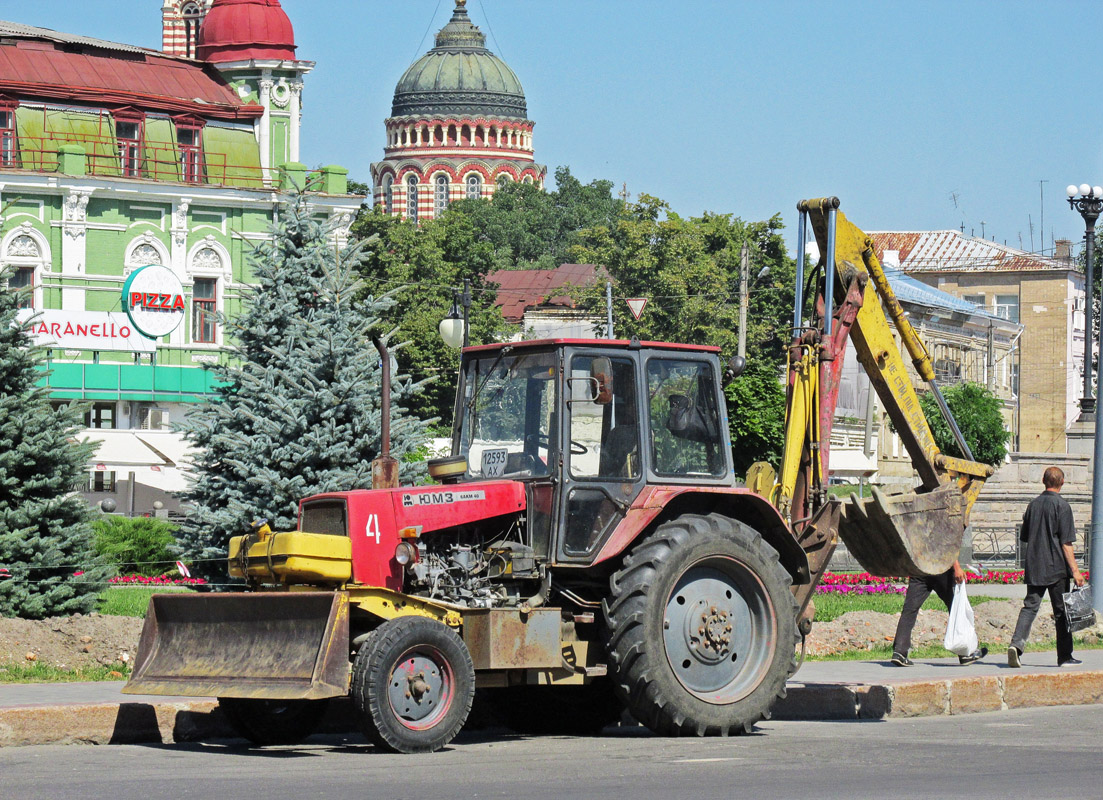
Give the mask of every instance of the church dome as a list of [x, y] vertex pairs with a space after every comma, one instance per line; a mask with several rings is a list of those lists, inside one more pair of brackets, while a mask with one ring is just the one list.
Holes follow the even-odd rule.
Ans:
[[526, 119], [527, 113], [524, 92], [517, 77], [507, 64], [485, 47], [486, 37], [469, 19], [465, 6], [467, 0], [456, 0], [456, 7], [450, 21], [436, 34], [435, 47], [412, 64], [403, 75], [396, 86], [392, 106], [392, 117], [461, 115]]
[[222, 62], [261, 59], [295, 60], [295, 46], [292, 24], [278, 0], [214, 0], [201, 25], [197, 45], [197, 56], [201, 61]]

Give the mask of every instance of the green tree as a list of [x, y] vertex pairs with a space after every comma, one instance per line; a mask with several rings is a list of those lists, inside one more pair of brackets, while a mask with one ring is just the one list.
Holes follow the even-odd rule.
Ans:
[[[0, 615], [32, 618], [92, 611], [103, 572], [95, 567], [89, 507], [72, 488], [85, 480], [85, 465], [95, 449], [92, 444], [76, 441], [85, 408], [75, 404], [51, 406], [48, 390], [37, 385], [45, 375], [35, 367], [42, 357], [18, 318], [23, 293], [8, 287], [11, 269], [0, 269], [0, 565], [11, 575], [0, 580]], [[75, 579], [73, 572], [84, 572]]]
[[[943, 392], [945, 401], [956, 421], [965, 441], [970, 446], [975, 461], [995, 466], [1002, 463], [1008, 452], [1007, 445], [1011, 435], [1004, 425], [1002, 413], [1003, 404], [1001, 400], [981, 384], [965, 382], [946, 388]], [[920, 403], [940, 450], [950, 456], [964, 457], [931, 392], [920, 394]]]
[[[179, 428], [197, 449], [194, 482], [185, 496], [191, 507], [180, 534], [182, 550], [206, 578], [221, 573], [228, 537], [244, 532], [251, 521], [264, 516], [276, 531], [295, 525], [298, 499], [320, 492], [371, 487], [371, 462], [380, 450], [380, 360], [368, 337], [387, 333], [381, 318], [395, 303], [388, 295], [363, 297], [355, 269], [364, 245], [349, 246], [338, 254], [330, 227], [313, 221], [301, 196], [282, 209], [272, 242], [261, 245], [250, 260], [258, 284], [246, 293], [246, 310], [227, 327], [235, 342], [232, 363], [214, 368], [219, 380], [216, 400], [200, 405]], [[405, 412], [409, 400], [422, 385], [395, 375], [392, 386], [392, 454], [400, 459], [424, 446], [427, 425]], [[407, 459], [402, 465], [405, 479], [414, 479], [423, 465]]]
[[735, 474], [742, 478], [753, 463], [764, 460], [779, 470], [783, 448], [786, 390], [779, 380], [777, 370], [767, 362], [759, 360], [749, 363], [745, 372], [726, 387], [725, 392], [728, 401], [729, 427], [733, 450], [733, 463]]
[[106, 564], [112, 566], [118, 574], [140, 574], [146, 576], [160, 576], [174, 569], [176, 538], [177, 527], [165, 520], [148, 517], [127, 517], [119, 515], [104, 515], [93, 521], [95, 550]]

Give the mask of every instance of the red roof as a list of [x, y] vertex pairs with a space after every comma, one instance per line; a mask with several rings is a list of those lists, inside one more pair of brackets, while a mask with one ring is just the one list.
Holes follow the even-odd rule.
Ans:
[[31, 99], [72, 101], [100, 106], [135, 106], [144, 110], [193, 114], [209, 118], [249, 121], [264, 114], [261, 105], [243, 103], [213, 67], [150, 50], [115, 47], [105, 42], [102, 47], [92, 43], [76, 44], [51, 31], [27, 27], [28, 31], [40, 31], [42, 35], [5, 33], [6, 44], [0, 44], [0, 93]]
[[588, 264], [564, 264], [554, 269], [501, 270], [487, 275], [487, 281], [499, 284], [495, 304], [501, 308], [503, 317], [508, 321], [516, 323], [521, 322], [527, 309], [542, 306], [555, 306], [575, 308], [573, 299], [565, 294], [555, 294], [566, 287], [583, 287], [592, 285], [598, 278], [599, 266]]
[[215, 0], [201, 24], [197, 46], [197, 54], [200, 59], [215, 62], [239, 61], [253, 59], [294, 60], [296, 47], [291, 22], [277, 0]]

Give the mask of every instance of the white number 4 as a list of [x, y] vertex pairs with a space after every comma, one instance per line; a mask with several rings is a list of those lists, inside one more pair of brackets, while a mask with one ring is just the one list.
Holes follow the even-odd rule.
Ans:
[[366, 534], [367, 538], [374, 538], [376, 544], [380, 544], [380, 527], [377, 513], [369, 515], [366, 527]]

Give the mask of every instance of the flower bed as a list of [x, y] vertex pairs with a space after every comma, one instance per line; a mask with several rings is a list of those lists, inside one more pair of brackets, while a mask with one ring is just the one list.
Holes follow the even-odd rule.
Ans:
[[[903, 577], [886, 577], [876, 576], [866, 572], [858, 573], [836, 573], [826, 572], [815, 592], [822, 594], [892, 594], [905, 592], [908, 578]], [[1003, 571], [989, 570], [978, 572], [966, 570], [966, 582], [972, 584], [1021, 584], [1024, 574], [1022, 570]]]
[[108, 580], [109, 584], [118, 586], [122, 585], [167, 586], [173, 585], [182, 586], [194, 586], [203, 585], [208, 582], [202, 578], [172, 578], [166, 575], [151, 577], [136, 575], [128, 575], [126, 576], [117, 576]]

